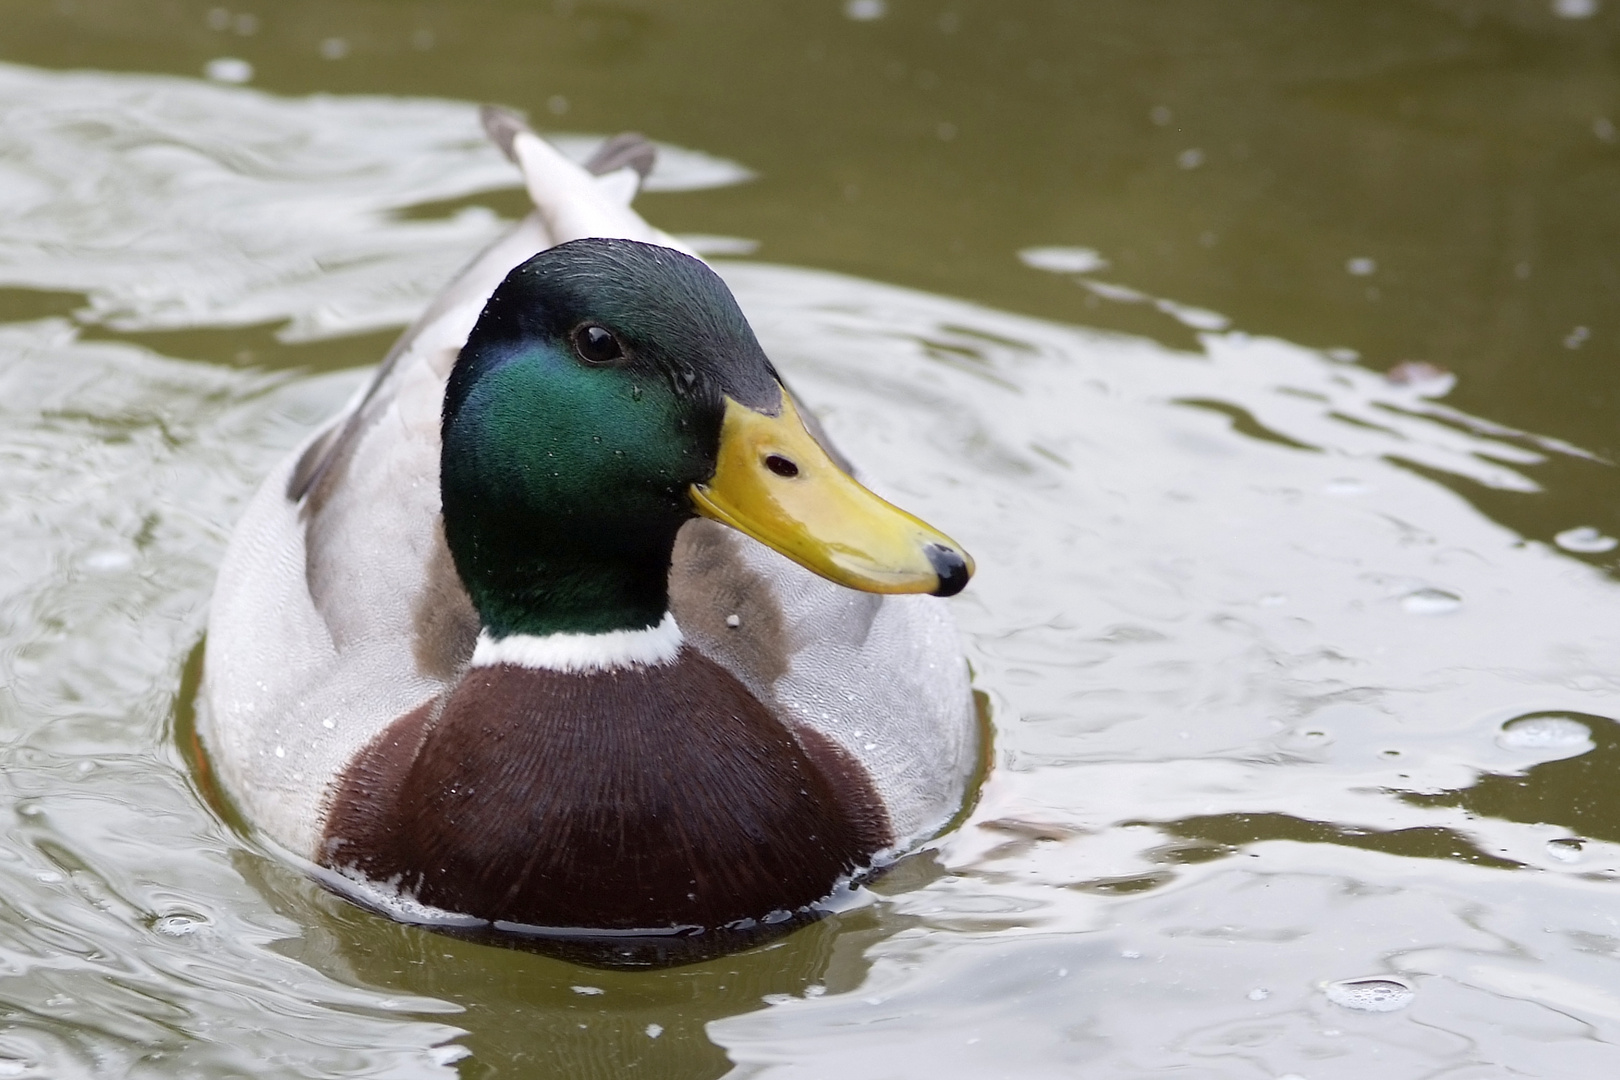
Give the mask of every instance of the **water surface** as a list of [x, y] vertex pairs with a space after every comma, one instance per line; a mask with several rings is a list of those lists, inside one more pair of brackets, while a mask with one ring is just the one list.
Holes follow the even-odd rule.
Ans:
[[[1435, 81], [1494, 40], [1482, 81], [1521, 79], [1526, 116], [1565, 90], [1570, 115], [1600, 114], [1606, 24], [1527, 7], [1310, 8], [1338, 37], [1209, 25], [1176, 8], [1187, 49], [1155, 68], [1143, 25], [1064, 27], [979, 34], [975, 65], [1017, 54], [1019, 80], [1067, 79], [1064, 103], [1141, 132], [1097, 137], [1118, 199], [1100, 207], [1054, 177], [1086, 130], [1007, 132], [1001, 158], [975, 139], [971, 101], [1013, 91], [958, 55], [984, 8], [894, 4], [810, 14], [794, 48], [831, 75], [782, 74], [782, 100], [822, 87], [858, 148], [841, 159], [826, 128], [779, 131], [763, 98], [748, 129], [728, 133], [676, 104], [745, 87], [762, 58], [649, 97], [674, 41], [780, 41], [767, 17], [605, 6], [417, 8], [288, 5], [245, 32], [200, 5], [154, 30], [94, 4], [23, 11], [0, 80], [0, 513], [6, 538], [0, 586], [0, 1075], [33, 1076], [1075, 1076], [1598, 1076], [1620, 1062], [1620, 812], [1611, 790], [1620, 732], [1620, 594], [1611, 576], [1616, 478], [1593, 399], [1606, 396], [1602, 253], [1610, 195], [1582, 203], [1588, 236], [1565, 239], [1558, 302], [1523, 299], [1522, 336], [1495, 332], [1464, 309], [1543, 274], [1470, 291], [1481, 262], [1437, 220], [1340, 229], [1270, 199], [1284, 258], [1251, 237], [1222, 265], [1223, 238], [1162, 253], [1149, 210], [1230, 211], [1229, 196], [1187, 200], [1159, 189], [1246, 160], [1207, 132], [1167, 141], [1197, 96], [1171, 102], [1160, 82], [1237, 86], [1362, 118], [1411, 96], [1413, 129], [1445, 95]], [[633, 125], [678, 145], [644, 212], [734, 257], [716, 258], [774, 359], [874, 483], [964, 541], [981, 574], [954, 606], [994, 734], [993, 767], [969, 819], [881, 881], [861, 906], [756, 952], [665, 972], [605, 972], [402, 928], [356, 909], [285, 868], [209, 803], [189, 762], [187, 708], [214, 564], [257, 477], [354, 390], [397, 327], [517, 208], [512, 170], [480, 139], [471, 100], [517, 89], [582, 151], [591, 132]], [[1546, 186], [1596, 184], [1611, 166], [1586, 115], [1587, 165], [1542, 164]], [[1269, 41], [1270, 60], [1248, 83], [1195, 43]], [[842, 76], [865, 58], [897, 90], [862, 121]], [[1470, 103], [1415, 148], [1463, 153]], [[1289, 154], [1274, 183], [1285, 189], [1311, 168], [1311, 139], [1290, 135]], [[199, 77], [221, 55], [254, 63], [245, 87]], [[551, 83], [518, 69], [520, 44], [545, 39]], [[1324, 69], [1313, 41], [1388, 61]], [[1109, 50], [1141, 83], [1076, 73]], [[511, 30], [483, 65], [468, 63], [478, 27]], [[1331, 294], [1341, 284], [1391, 315], [1362, 321]], [[1071, 66], [1034, 74], [1048, 42], [1069, 42]], [[1485, 194], [1545, 206], [1516, 179]], [[1364, 193], [1343, 196], [1344, 217], [1376, 216]], [[883, 145], [915, 113], [923, 142]], [[960, 82], [952, 111], [915, 104]], [[1253, 123], [1228, 100], [1216, 127]]]

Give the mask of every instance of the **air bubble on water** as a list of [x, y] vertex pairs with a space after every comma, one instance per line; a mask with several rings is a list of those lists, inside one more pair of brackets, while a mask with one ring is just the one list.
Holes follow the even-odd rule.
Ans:
[[1401, 607], [1408, 613], [1427, 616], [1447, 614], [1457, 611], [1462, 605], [1462, 598], [1447, 591], [1430, 588], [1423, 588], [1408, 594], [1401, 599]]
[[243, 84], [252, 80], [254, 73], [253, 65], [244, 59], [230, 57], [220, 57], [208, 61], [204, 69], [206, 77], [213, 81], [230, 84]]
[[656, 1023], [649, 1023], [644, 1030], [647, 1037], [654, 1039], [660, 1037], [664, 1030], [663, 1026]]
[[1568, 716], [1552, 714], [1519, 717], [1504, 724], [1496, 742], [1504, 748], [1515, 750], [1550, 749], [1554, 750], [1589, 749], [1593, 745], [1590, 728], [1583, 722]]
[[207, 921], [203, 916], [187, 913], [174, 913], [157, 918], [150, 924], [153, 931], [164, 936], [178, 938], [188, 936], [196, 933], [207, 925]]
[[1354, 276], [1371, 276], [1377, 271], [1377, 265], [1374, 259], [1367, 257], [1355, 257], [1347, 260], [1345, 266], [1348, 273]]
[[1256, 987], [1248, 992], [1247, 996], [1249, 1000], [1256, 1002], [1266, 1000], [1271, 994], [1270, 990], [1262, 987]]
[[1415, 994], [1414, 988], [1402, 980], [1384, 977], [1345, 980], [1328, 984], [1325, 989], [1328, 1000], [1339, 1006], [1360, 1011], [1375, 1012], [1387, 1012], [1399, 1010], [1411, 1003]]
[[1054, 273], [1071, 274], [1085, 274], [1108, 268], [1109, 262], [1094, 249], [1082, 247], [1057, 247], [1050, 246], [1021, 249], [1018, 253], [1019, 260], [1030, 268]]
[[109, 572], [127, 569], [134, 564], [134, 557], [130, 552], [113, 549], [105, 549], [92, 552], [85, 557], [86, 568], [103, 572]]
[[1324, 492], [1331, 495], [1346, 496], [1365, 494], [1371, 490], [1370, 486], [1360, 479], [1349, 477], [1343, 477], [1328, 481], [1323, 488]]
[[574, 985], [569, 988], [575, 993], [584, 996], [596, 996], [605, 994], [605, 990], [597, 987], [584, 985]]
[[883, 0], [849, 0], [844, 6], [844, 12], [847, 18], [856, 21], [872, 21], [882, 18], [887, 12], [887, 3]]
[[1560, 18], [1576, 20], [1589, 18], [1596, 14], [1599, 9], [1599, 0], [1553, 0], [1551, 7], [1553, 14]]
[[1560, 862], [1573, 863], [1579, 862], [1582, 858], [1584, 843], [1581, 839], [1571, 837], [1554, 839], [1548, 842], [1545, 846], [1547, 852], [1550, 857]]
[[1620, 539], [1605, 535], [1599, 530], [1590, 526], [1581, 526], [1559, 532], [1554, 539], [1558, 547], [1571, 552], [1585, 554], [1597, 554], [1609, 552], [1620, 546]]

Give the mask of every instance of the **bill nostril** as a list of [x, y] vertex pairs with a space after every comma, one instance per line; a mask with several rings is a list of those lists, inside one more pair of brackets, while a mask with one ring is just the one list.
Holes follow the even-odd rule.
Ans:
[[772, 473], [785, 478], [792, 478], [797, 476], [800, 470], [796, 463], [781, 455], [772, 453], [766, 456], [765, 465]]

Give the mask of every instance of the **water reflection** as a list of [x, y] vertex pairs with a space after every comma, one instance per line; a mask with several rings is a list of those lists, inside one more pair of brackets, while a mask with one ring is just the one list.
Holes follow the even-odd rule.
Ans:
[[353, 907], [272, 860], [243, 855], [235, 863], [244, 876], [283, 915], [311, 931], [279, 944], [278, 951], [338, 981], [409, 1000], [431, 999], [456, 1003], [466, 1010], [453, 1018], [470, 1032], [462, 1041], [472, 1055], [462, 1068], [462, 1076], [519, 1075], [607, 1078], [640, 1075], [698, 1080], [724, 1075], [731, 1063], [705, 1032], [710, 1021], [786, 1001], [852, 992], [860, 986], [868, 966], [863, 954], [869, 943], [896, 930], [869, 911], [836, 916], [804, 928], [784, 940], [731, 957], [655, 972], [586, 968], [531, 953], [465, 941], [398, 924]]
[[1168, 863], [1200, 862], [1235, 853], [1249, 845], [1271, 841], [1335, 844], [1409, 857], [1453, 860], [1503, 868], [1514, 868], [1523, 864], [1482, 852], [1473, 839], [1458, 830], [1435, 826], [1415, 826], [1401, 829], [1385, 830], [1300, 819], [1285, 813], [1241, 813], [1187, 818], [1161, 824], [1160, 828], [1174, 837], [1202, 842], [1197, 846], [1176, 846], [1161, 850], [1158, 856]]
[[[56, 73], [0, 63], [0, 110], [13, 120], [0, 131], [0, 187], [9, 206], [5, 242], [0, 245], [0, 286], [81, 294], [80, 320], [118, 332], [275, 326], [274, 339], [292, 344], [408, 323], [469, 255], [504, 227], [487, 207], [468, 203], [434, 218], [400, 212], [430, 204], [453, 208], [464, 197], [514, 185], [511, 167], [494, 147], [465, 125], [469, 106], [457, 102], [368, 98], [292, 100], [163, 76]], [[754, 175], [742, 165], [679, 147], [661, 146], [660, 166], [648, 180], [650, 191], [689, 191], [742, 183]], [[588, 155], [600, 139], [569, 134], [559, 144], [577, 157]]]
[[[1515, 822], [1559, 825], [1583, 837], [1620, 843], [1620, 793], [1614, 778], [1620, 775], [1620, 728], [1610, 718], [1577, 714], [1553, 714], [1516, 720], [1504, 730], [1504, 742], [1515, 749], [1545, 749], [1561, 755], [1556, 759], [1531, 765], [1520, 773], [1488, 773], [1466, 788], [1444, 792], [1404, 794], [1403, 798], [1414, 805], [1462, 808], [1473, 815]], [[1571, 854], [1570, 840], [1560, 840], [1556, 855]], [[1580, 854], [1579, 841], [1574, 841], [1573, 854]]]

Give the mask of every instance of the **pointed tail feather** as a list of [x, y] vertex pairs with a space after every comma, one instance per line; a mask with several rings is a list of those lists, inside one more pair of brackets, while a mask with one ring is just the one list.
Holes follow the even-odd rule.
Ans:
[[[607, 139], [593, 153], [583, 167], [595, 176], [605, 176], [624, 168], [631, 168], [643, 182], [648, 177], [656, 164], [657, 150], [656, 145], [639, 133], [624, 132]], [[509, 160], [519, 164], [514, 142], [519, 133], [535, 134], [521, 112], [502, 106], [487, 104], [480, 106], [480, 119], [486, 133]]]
[[481, 120], [489, 136], [522, 171], [526, 186], [544, 224], [556, 243], [588, 237], [616, 237], [667, 246], [697, 257], [689, 248], [644, 221], [628, 204], [635, 191], [635, 185], [651, 168], [657, 154], [654, 146], [642, 136], [628, 133], [609, 140], [598, 149], [585, 169], [571, 161], [531, 130], [522, 116], [513, 110], [487, 105], [481, 108]]
[[517, 164], [518, 160], [512, 142], [519, 132], [532, 132], [522, 114], [514, 110], [501, 106], [486, 104], [480, 107], [480, 119], [486, 133], [507, 158]]
[[656, 164], [657, 147], [643, 135], [633, 132], [625, 132], [614, 136], [604, 142], [585, 164], [585, 169], [600, 177], [627, 167], [633, 169], [644, 182]]

